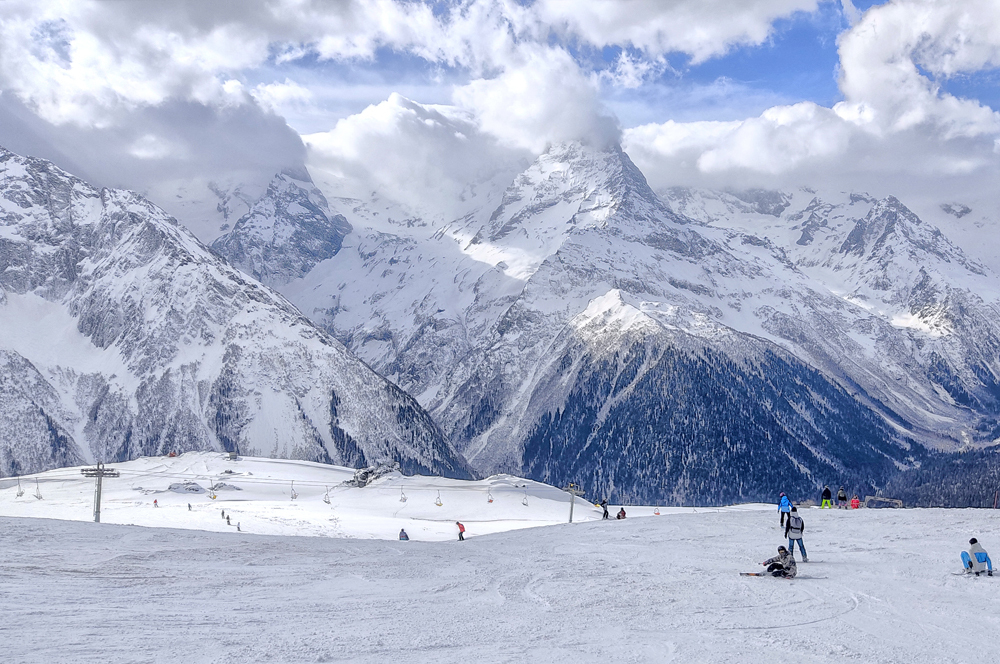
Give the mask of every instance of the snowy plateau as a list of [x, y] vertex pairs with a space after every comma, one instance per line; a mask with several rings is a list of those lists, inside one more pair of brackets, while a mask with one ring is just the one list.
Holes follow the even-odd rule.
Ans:
[[[738, 572], [757, 571], [784, 541], [774, 504], [707, 508], [628, 507], [628, 519], [601, 521], [601, 511], [577, 498], [573, 524], [568, 523], [569, 493], [511, 475], [468, 481], [389, 473], [361, 486], [347, 486], [355, 470], [326, 464], [194, 452], [114, 464], [121, 476], [104, 480], [102, 524], [90, 523], [95, 484], [73, 467], [0, 482], [0, 632], [5, 660], [14, 664], [206, 662], [556, 662], [865, 662], [871, 664], [983, 664], [997, 661], [998, 577], [962, 575], [959, 554], [974, 535], [996, 556], [1000, 511], [970, 509], [802, 510], [809, 562], [799, 561], [796, 579], [741, 577]], [[456, 519], [466, 524], [468, 539], [458, 543]], [[410, 541], [397, 540], [398, 528], [406, 528]]]

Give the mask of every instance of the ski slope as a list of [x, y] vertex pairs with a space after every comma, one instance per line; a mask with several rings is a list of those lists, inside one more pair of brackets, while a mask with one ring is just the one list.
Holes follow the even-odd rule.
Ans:
[[[652, 662], [754, 662], [987, 663], [998, 661], [996, 637], [1000, 621], [1000, 578], [957, 576], [959, 552], [973, 533], [1000, 559], [1000, 512], [980, 510], [803, 510], [810, 559], [795, 580], [739, 577], [738, 571], [752, 570], [783, 541], [772, 509], [721, 509], [665, 514], [659, 517], [560, 525], [484, 535], [466, 541], [408, 542], [262, 535], [0, 517], [0, 634], [7, 663], [256, 662]], [[0, 491], [6, 513], [11, 492]]]
[[[355, 469], [303, 461], [242, 457], [230, 462], [227, 453], [191, 452], [175, 457], [147, 457], [108, 466], [121, 472], [119, 478], [104, 479], [101, 521], [107, 523], [229, 532], [240, 526], [240, 532], [273, 535], [298, 535], [397, 540], [401, 527], [415, 540], [448, 540], [457, 538], [456, 520], [465, 523], [468, 537], [528, 527], [568, 522], [570, 494], [548, 485], [508, 475], [497, 475], [478, 482], [391, 473], [362, 488], [341, 486], [354, 477]], [[35, 475], [0, 480], [0, 516], [33, 517], [93, 521], [95, 480], [83, 477], [79, 468], [60, 468]], [[579, 497], [574, 503], [574, 521], [598, 520], [603, 512]], [[18, 480], [24, 495], [16, 497]], [[653, 508], [640, 508], [649, 515]], [[228, 525], [222, 511], [231, 517]]]

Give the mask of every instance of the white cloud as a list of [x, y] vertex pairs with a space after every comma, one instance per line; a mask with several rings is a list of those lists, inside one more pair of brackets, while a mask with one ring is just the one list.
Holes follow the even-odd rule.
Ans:
[[617, 123], [602, 106], [594, 80], [584, 75], [580, 68], [567, 52], [559, 48], [524, 46], [519, 52], [516, 64], [510, 64], [501, 74], [489, 79], [481, 78], [455, 90], [454, 99], [458, 105], [470, 110], [483, 130], [499, 138], [507, 144], [540, 154], [548, 143], [570, 140], [581, 140], [601, 146], [617, 142], [621, 139]]
[[515, 147], [502, 145], [496, 137], [481, 131], [470, 112], [455, 107], [422, 105], [394, 94], [387, 101], [369, 107], [360, 113], [338, 121], [332, 131], [303, 136], [308, 149], [308, 164], [311, 171], [323, 171], [332, 176], [341, 195], [365, 199], [374, 191], [409, 208], [416, 214], [435, 216], [448, 222], [460, 212], [462, 200], [473, 194], [477, 185], [498, 177], [504, 184], [526, 165], [531, 154]]
[[810, 12], [816, 9], [820, 0], [674, 0], [665, 3], [661, 0], [539, 0], [533, 5], [542, 23], [555, 26], [570, 36], [599, 47], [628, 44], [655, 56], [673, 52], [688, 53], [696, 63], [724, 53], [735, 45], [763, 43], [770, 36], [773, 22], [799, 11]]
[[1000, 131], [1000, 114], [972, 99], [960, 99], [943, 91], [933, 76], [945, 77], [997, 66], [1000, 56], [1000, 3], [957, 2], [938, 3], [921, 0], [901, 0], [871, 9], [840, 39], [841, 89], [847, 99], [830, 109], [808, 103], [774, 106], [757, 117], [730, 123], [679, 123], [649, 124], [625, 131], [625, 146], [656, 187], [674, 184], [782, 186], [836, 182], [841, 186], [872, 190], [892, 183], [923, 196], [954, 184], [953, 176], [990, 178], [998, 166], [993, 147]]

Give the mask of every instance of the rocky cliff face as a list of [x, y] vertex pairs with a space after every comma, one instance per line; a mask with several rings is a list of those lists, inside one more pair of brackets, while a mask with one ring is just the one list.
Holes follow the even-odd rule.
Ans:
[[[421, 407], [402, 390], [378, 376], [276, 293], [226, 264], [162, 211], [132, 192], [96, 189], [45, 162], [0, 150], [0, 357], [3, 363], [0, 474], [33, 472], [61, 464], [98, 460], [110, 461], [197, 449], [238, 450], [242, 453], [359, 465], [396, 460], [406, 470], [468, 476], [468, 468]], [[282, 212], [291, 219], [314, 218], [302, 199], [292, 196]], [[297, 248], [313, 246], [297, 227], [283, 237]], [[281, 251], [267, 255], [279, 264], [268, 275], [303, 269], [281, 261]], [[319, 253], [326, 252], [337, 240], [324, 235]], [[324, 229], [344, 229], [334, 219]]]

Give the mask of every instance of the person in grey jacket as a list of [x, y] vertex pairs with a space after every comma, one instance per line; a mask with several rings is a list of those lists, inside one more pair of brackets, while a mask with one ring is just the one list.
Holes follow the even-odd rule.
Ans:
[[796, 563], [791, 553], [783, 546], [778, 546], [778, 555], [767, 560], [761, 564], [767, 568], [767, 572], [773, 576], [781, 578], [794, 578], [797, 573]]
[[797, 542], [802, 555], [803, 562], [808, 562], [808, 557], [802, 540], [802, 536], [804, 531], [804, 522], [797, 512], [797, 508], [793, 506], [785, 528], [785, 535], [789, 542], [788, 547], [791, 555], [794, 555], [794, 545]]

